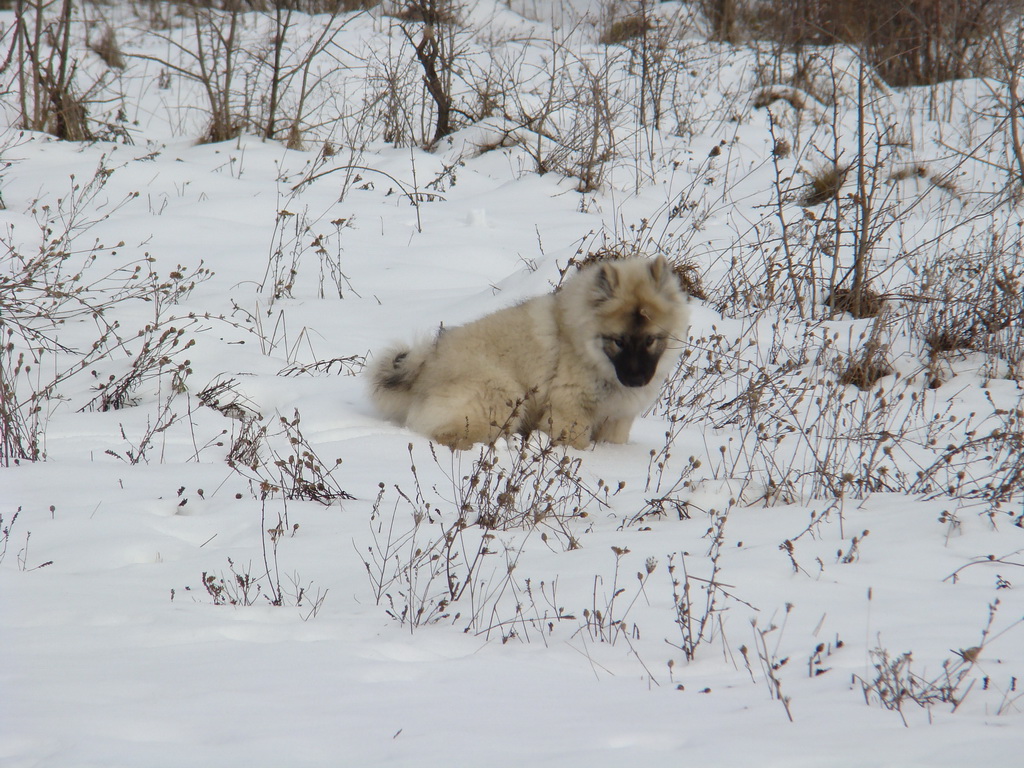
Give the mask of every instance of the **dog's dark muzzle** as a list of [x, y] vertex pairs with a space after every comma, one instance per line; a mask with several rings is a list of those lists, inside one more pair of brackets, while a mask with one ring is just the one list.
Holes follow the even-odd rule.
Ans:
[[657, 368], [659, 357], [651, 354], [639, 344], [627, 342], [616, 356], [610, 358], [614, 366], [619, 383], [627, 387], [639, 387], [646, 386], [653, 378]]

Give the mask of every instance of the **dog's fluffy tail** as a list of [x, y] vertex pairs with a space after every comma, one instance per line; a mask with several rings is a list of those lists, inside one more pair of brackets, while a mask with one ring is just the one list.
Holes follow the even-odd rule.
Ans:
[[431, 350], [431, 344], [422, 344], [412, 347], [405, 344], [398, 344], [386, 350], [377, 357], [371, 367], [371, 395], [379, 411], [388, 418], [403, 425], [406, 420], [409, 409], [413, 402], [413, 386]]

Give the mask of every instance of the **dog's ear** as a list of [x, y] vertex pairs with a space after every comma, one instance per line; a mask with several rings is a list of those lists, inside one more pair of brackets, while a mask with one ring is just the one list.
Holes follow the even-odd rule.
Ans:
[[612, 298], [615, 294], [619, 284], [619, 275], [613, 264], [606, 263], [599, 266], [595, 284], [595, 296], [598, 303], [606, 300]]
[[663, 284], [671, 272], [671, 268], [664, 257], [660, 255], [651, 262], [649, 267], [652, 278], [657, 285]]

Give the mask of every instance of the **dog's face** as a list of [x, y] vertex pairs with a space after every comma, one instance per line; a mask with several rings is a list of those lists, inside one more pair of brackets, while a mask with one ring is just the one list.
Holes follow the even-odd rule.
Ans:
[[677, 327], [683, 299], [674, 274], [662, 258], [646, 264], [623, 265], [612, 262], [602, 265], [595, 279], [593, 297], [598, 319], [600, 349], [613, 366], [618, 381], [625, 387], [644, 387], [655, 377], [659, 363], [670, 341], [670, 329]]
[[615, 335], [603, 335], [601, 341], [603, 351], [614, 367], [618, 381], [626, 387], [639, 387], [647, 385], [654, 377], [658, 364], [667, 344], [666, 335], [642, 327], [632, 332]]

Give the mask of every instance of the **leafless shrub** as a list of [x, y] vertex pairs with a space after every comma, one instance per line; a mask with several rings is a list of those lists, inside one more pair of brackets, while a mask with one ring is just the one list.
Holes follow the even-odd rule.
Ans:
[[738, 22], [742, 13], [742, 0], [699, 0], [698, 6], [707, 20], [710, 28], [709, 33], [710, 39], [721, 42], [734, 43], [738, 40]]
[[267, 436], [268, 424], [261, 420], [258, 414], [250, 414], [240, 408], [236, 411], [233, 403], [227, 403], [223, 411], [226, 415], [240, 413], [235, 417], [240, 422], [238, 432], [234, 434], [226, 459], [229, 466], [234, 467], [246, 467], [255, 472], [252, 468], [260, 466], [262, 449]]
[[574, 524], [588, 516], [588, 509], [593, 503], [601, 504], [608, 491], [603, 480], [599, 480], [596, 489], [591, 489], [581, 476], [582, 458], [571, 456], [545, 439], [539, 446], [535, 440], [509, 436], [506, 450], [497, 443], [481, 448], [468, 473], [453, 483], [457, 506], [466, 521], [488, 530], [540, 530], [542, 541], [555, 540], [568, 550], [580, 547]]
[[1001, 362], [993, 373], [1018, 379], [1024, 372], [1024, 306], [1022, 282], [1024, 277], [1020, 235], [999, 232], [993, 227], [970, 237], [958, 252], [945, 252], [922, 266], [920, 285], [914, 288], [914, 300], [910, 304], [910, 321], [913, 332], [927, 344], [932, 357], [975, 351], [984, 353]]
[[663, 131], [666, 115], [677, 109], [677, 95], [687, 87], [683, 84], [693, 71], [697, 48], [690, 34], [697, 22], [688, 9], [682, 7], [670, 14], [655, 11], [653, 0], [640, 0], [634, 17], [640, 20], [635, 24], [638, 34], [623, 41], [630, 53], [629, 73], [639, 79], [638, 87], [637, 120], [641, 129], [650, 126]]
[[244, 53], [241, 36], [244, 19], [244, 4], [234, 0], [225, 4], [223, 11], [201, 0], [186, 0], [185, 6], [188, 10], [189, 30], [172, 28], [156, 34], [167, 44], [169, 53], [163, 58], [142, 54], [131, 54], [136, 58], [150, 60], [200, 86], [207, 102], [207, 123], [200, 140], [215, 143], [237, 137], [244, 126], [239, 110], [238, 79], [241, 59]]
[[72, 175], [70, 190], [53, 205], [36, 201], [32, 208], [39, 232], [35, 253], [30, 252], [13, 228], [9, 228], [0, 241], [11, 268], [0, 277], [0, 318], [24, 339], [51, 348], [58, 346], [51, 331], [61, 323], [112, 307], [126, 298], [142, 298], [157, 285], [143, 285], [143, 270], [152, 260], [146, 259], [131, 263], [101, 276], [92, 276], [87, 271], [96, 261], [96, 253], [111, 249], [97, 241], [83, 249], [79, 241], [84, 233], [136, 197], [138, 193], [132, 193], [116, 203], [102, 215], [98, 214], [100, 195], [112, 171], [101, 162], [92, 178], [82, 184]]
[[974, 664], [964, 658], [943, 660], [942, 672], [934, 676], [925, 676], [914, 670], [912, 653], [908, 652], [892, 656], [885, 648], [878, 647], [870, 651], [872, 671], [869, 680], [853, 674], [853, 681], [859, 684], [868, 704], [875, 703], [888, 710], [897, 712], [905, 725], [909, 725], [904, 710], [905, 706], [910, 703], [927, 710], [939, 704], [949, 704], [951, 711], [956, 711], [974, 685], [969, 676]]
[[[421, 528], [424, 522], [432, 522], [429, 505], [418, 506], [398, 488], [399, 498], [412, 505], [412, 525], [408, 529], [397, 520], [398, 501], [388, 521], [382, 515], [380, 506], [384, 498], [386, 486], [382, 482], [369, 522], [373, 544], [367, 547], [363, 560], [377, 606], [386, 600], [388, 614], [403, 625], [408, 621], [411, 632], [421, 625], [444, 617], [450, 596], [438, 596], [433, 593], [434, 584], [439, 578], [440, 570], [432, 566], [441, 559], [435, 552], [435, 540], [422, 541]], [[420, 501], [421, 495], [417, 491], [416, 499]], [[396, 532], [396, 524], [402, 527]]]
[[423, 82], [434, 103], [434, 129], [429, 145], [434, 146], [443, 138], [455, 131], [454, 122], [453, 71], [458, 53], [455, 34], [462, 7], [454, 0], [405, 0], [399, 17], [405, 21], [422, 23], [422, 28], [416, 31], [420, 40], [404, 23], [400, 28], [410, 44], [423, 71]]
[[1, 565], [6, 556], [10, 541], [11, 533], [22, 509], [19, 505], [17, 510], [12, 514], [6, 522], [0, 514], [0, 563]]
[[725, 530], [730, 508], [722, 510], [708, 510], [711, 521], [705, 536], [710, 542], [706, 556], [709, 569], [701, 576], [691, 573], [687, 566], [687, 553], [679, 553], [679, 565], [675, 561], [675, 554], [669, 557], [668, 570], [672, 583], [675, 620], [680, 632], [679, 647], [688, 661], [692, 661], [701, 645], [713, 642], [716, 637], [721, 637], [725, 634], [721, 622], [721, 612], [727, 608], [723, 605], [727, 600], [754, 607], [732, 594], [730, 586], [721, 582], [721, 561]]
[[[161, 88], [169, 87], [174, 74], [198, 87], [206, 102], [206, 120], [201, 141], [216, 142], [231, 139], [247, 129], [265, 138], [283, 140], [288, 148], [301, 149], [305, 134], [336, 120], [337, 116], [310, 119], [328, 99], [337, 97], [333, 84], [344, 65], [333, 49], [338, 35], [356, 14], [344, 15], [362, 4], [355, 2], [261, 2], [246, 4], [236, 0], [216, 4], [203, 0], [185, 0], [180, 17], [146, 21], [166, 45], [165, 55], [130, 54], [135, 58], [156, 62], [161, 68]], [[300, 38], [297, 14], [320, 13], [327, 17]]]
[[688, 457], [686, 465], [666, 476], [676, 441], [672, 426], [666, 434], [664, 443], [660, 449], [651, 449], [645, 492], [653, 491], [656, 495], [647, 499], [641, 510], [627, 519], [622, 526], [637, 525], [643, 526], [651, 516], [668, 517], [670, 513], [680, 520], [691, 518], [691, 506], [685, 495], [692, 487], [691, 477], [702, 466], [702, 462], [692, 455]]
[[608, 56], [603, 60], [595, 62], [581, 58], [575, 63], [574, 70], [568, 82], [568, 99], [562, 106], [561, 127], [557, 143], [541, 160], [541, 168], [579, 179], [578, 191], [587, 192], [599, 189], [604, 182], [607, 165], [618, 153], [616, 131], [622, 106], [615, 96], [615, 87], [612, 82], [617, 65], [613, 57]]
[[[482, 448], [468, 475], [460, 476], [457, 465], [446, 471], [432, 451], [433, 460], [451, 481], [451, 498], [436, 504], [426, 499], [410, 446], [411, 493], [395, 487], [397, 497], [390, 515], [381, 512], [387, 489], [382, 482], [371, 516], [372, 543], [362, 556], [377, 604], [386, 604], [388, 614], [412, 631], [420, 626], [442, 620], [465, 623], [465, 631], [485, 635], [499, 631], [505, 641], [516, 635], [525, 639], [533, 632], [550, 632], [555, 623], [576, 618], [554, 603], [541, 583], [541, 598], [550, 604], [539, 607], [529, 579], [521, 580], [514, 571], [527, 541], [537, 534], [548, 547], [557, 540], [565, 550], [579, 547], [578, 534], [571, 525], [587, 516], [586, 507], [608, 493], [602, 481], [592, 492], [577, 474], [581, 463], [565, 456], [564, 451], [510, 437], [507, 452], [496, 446]], [[404, 521], [399, 508], [409, 511], [412, 522]], [[509, 540], [499, 539], [499, 532], [510, 532]]]
[[363, 108], [364, 122], [371, 125], [376, 125], [378, 134], [383, 141], [399, 146], [419, 143], [419, 136], [414, 133], [414, 126], [419, 123], [416, 96], [417, 80], [414, 64], [404, 49], [395, 50], [395, 46], [388, 46], [382, 51], [374, 50], [369, 53], [367, 64], [365, 103]]
[[[982, 565], [1001, 567], [1024, 568], [1024, 562], [1008, 559], [1012, 556], [1021, 554], [1020, 550], [1009, 555], [1003, 556], [990, 555], [977, 557], [959, 567], [944, 578], [944, 582], [958, 583], [963, 571]], [[960, 522], [956, 515], [945, 511], [938, 521], [950, 524], [952, 530], [959, 530]], [[1000, 574], [996, 574], [996, 590], [1012, 589], [1012, 583]], [[1011, 627], [1024, 623], [1024, 618], [1015, 621]], [[968, 651], [961, 651], [960, 655], [966, 655], [975, 648]], [[1015, 524], [1020, 527], [1022, 526], [1019, 517]], [[994, 606], [990, 606], [990, 611], [998, 605], [998, 599]], [[987, 630], [983, 635], [983, 639], [988, 637]], [[1006, 629], [998, 634], [1005, 634]], [[975, 657], [978, 653], [972, 653]]]
[[[751, 619], [751, 625], [754, 633], [755, 647], [762, 672], [772, 700], [778, 700], [783, 706], [789, 720], [793, 723], [793, 715], [790, 707], [791, 698], [783, 693], [779, 671], [789, 662], [789, 657], [778, 658], [776, 653], [768, 649], [767, 639], [769, 634], [782, 630], [773, 623], [766, 629], [759, 628], [756, 619]], [[739, 650], [745, 661], [748, 671], [751, 671], [747, 646], [741, 646]], [[786, 603], [786, 617], [792, 609], [792, 604]]]
[[[329, 53], [337, 37], [355, 15], [341, 18], [342, 13], [362, 9], [366, 4], [357, 0], [342, 2], [327, 2], [312, 0], [312, 2], [273, 2], [269, 11], [272, 32], [268, 51], [258, 50], [253, 53], [257, 67], [269, 84], [267, 99], [257, 99], [262, 113], [259, 123], [259, 133], [267, 139], [286, 137], [286, 146], [291, 149], [301, 149], [304, 123], [310, 97], [330, 79], [337, 77], [337, 69], [330, 66], [317, 68], [322, 60], [332, 58]], [[309, 41], [293, 41], [294, 17], [295, 12], [326, 14], [326, 18]], [[290, 96], [290, 103], [286, 105], [285, 98]], [[291, 114], [283, 114], [289, 106]]]
[[347, 276], [342, 269], [343, 232], [353, 224], [350, 217], [337, 217], [327, 221], [331, 208], [316, 216], [299, 201], [299, 190], [294, 188], [288, 196], [275, 219], [271, 245], [264, 276], [258, 287], [261, 292], [269, 292], [272, 301], [294, 297], [301, 263], [310, 251], [315, 256], [317, 276], [316, 290], [318, 298], [329, 296], [345, 298], [345, 291], [353, 291]]
[[248, 606], [254, 605], [262, 591], [259, 580], [252, 577], [248, 568], [243, 568], [241, 573], [236, 568], [232, 559], [228, 557], [228, 565], [231, 577], [226, 580], [223, 575], [219, 576], [203, 571], [202, 576], [202, 582], [203, 586], [215, 605]]
[[385, 12], [397, 19], [410, 22], [420, 22], [432, 24], [455, 24], [459, 22], [459, 13], [463, 8], [451, 0], [391, 0], [384, 5]]
[[[845, 159], [848, 138], [842, 134], [839, 100], [834, 101], [823, 141], [828, 150], [815, 149], [822, 157], [810, 171], [806, 170], [807, 184], [793, 185], [794, 171], [801, 168], [775, 151], [770, 158], [775, 172], [770, 210], [752, 229], [751, 256], [738, 244], [720, 285], [709, 287], [709, 295], [722, 312], [751, 316], [785, 305], [803, 318], [816, 318], [823, 310], [830, 314], [845, 310], [858, 317], [870, 316], [880, 305], [871, 287], [892, 265], [884, 256], [892, 249], [892, 229], [923, 199], [926, 191], [904, 202], [893, 185], [883, 183], [883, 174], [900, 150], [896, 119], [869, 93], [868, 74], [862, 63], [853, 60], [843, 78], [856, 77], [856, 90], [841, 100], [856, 112], [855, 136], [857, 150], [852, 162]], [[774, 144], [788, 140], [769, 106], [769, 127]], [[840, 72], [834, 69], [831, 88], [838, 94]], [[807, 150], [797, 148], [798, 159]]]
[[[184, 379], [179, 379], [174, 382], [170, 391], [157, 397], [156, 413], [147, 417], [145, 428], [140, 435], [130, 438], [125, 432], [123, 425], [121, 425], [121, 436], [127, 446], [120, 451], [106, 449], [104, 453], [133, 466], [142, 463], [149, 463], [149, 452], [156, 444], [157, 439], [175, 424], [187, 416], [172, 409], [179, 393], [177, 387], [184, 387]], [[163, 458], [161, 453], [161, 463]]]
[[672, 261], [671, 266], [677, 277], [683, 290], [689, 297], [701, 301], [705, 301], [707, 297], [702, 274], [698, 265], [693, 262]]
[[595, 575], [591, 604], [582, 611], [582, 622], [576, 634], [586, 632], [591, 640], [614, 646], [621, 637], [633, 648], [632, 641], [641, 639], [641, 631], [636, 623], [627, 624], [632, 608], [642, 595], [647, 600], [646, 586], [652, 574], [657, 570], [658, 558], [648, 557], [645, 561], [643, 570], [635, 573], [637, 584], [631, 599], [627, 594], [627, 588], [619, 578], [623, 558], [631, 552], [628, 548], [611, 546], [615, 559], [615, 566], [608, 592], [603, 591], [604, 579]]
[[945, 176], [934, 175], [929, 177], [929, 182], [931, 186], [948, 194], [957, 200], [960, 196], [960, 189], [952, 178]]
[[357, 376], [365, 367], [366, 355], [351, 355], [324, 360], [317, 360], [309, 364], [292, 363], [280, 371], [278, 375], [283, 376], [314, 375], [334, 375]]
[[314, 593], [312, 582], [304, 583], [297, 572], [284, 574], [289, 586], [282, 586], [282, 575], [279, 560], [279, 544], [285, 538], [294, 537], [299, 529], [298, 523], [288, 526], [284, 517], [279, 514], [276, 526], [268, 528], [266, 502], [264, 498], [261, 519], [262, 572], [256, 571], [256, 576], [251, 562], [244, 565], [236, 564], [231, 557], [227, 558], [229, 575], [202, 572], [202, 585], [214, 605], [228, 605], [238, 607], [266, 604], [277, 607], [292, 606], [305, 612], [302, 616], [303, 620], [308, 620], [317, 616], [327, 598], [328, 590], [317, 588]]
[[[150, 324], [138, 333], [143, 340], [142, 345], [132, 358], [132, 362], [127, 371], [119, 376], [111, 373], [106, 380], [98, 381], [95, 388], [99, 393], [80, 410], [96, 410], [101, 411], [118, 410], [132, 404], [131, 395], [143, 382], [163, 376], [167, 369], [171, 369], [172, 381], [171, 386], [174, 391], [184, 391], [184, 380], [191, 372], [189, 359], [175, 360], [176, 356], [184, 353], [194, 345], [195, 339], [184, 340], [186, 328], [173, 325], [161, 329], [160, 325]], [[96, 369], [91, 372], [96, 379], [100, 378]], [[193, 321], [185, 325], [195, 325]]]
[[238, 381], [232, 377], [226, 378], [217, 377], [205, 387], [196, 393], [196, 397], [203, 406], [211, 408], [231, 419], [243, 421], [254, 416], [258, 418], [258, 411], [253, 403], [238, 391]]
[[[470, 73], [468, 78], [473, 100], [467, 105], [467, 112], [472, 122], [479, 122], [488, 118], [506, 118], [514, 108], [516, 92], [525, 77], [522, 73], [526, 49], [523, 45], [516, 50], [510, 50], [511, 45], [494, 49], [482, 64], [474, 58], [467, 58], [466, 65]], [[481, 143], [478, 147], [479, 154], [517, 144], [521, 139], [515, 135], [517, 126], [507, 122], [493, 139]]]
[[[842, 338], [811, 322], [795, 339], [778, 324], [779, 286], [757, 285], [765, 292], [747, 306], [764, 318], [735, 339], [712, 330], [691, 340], [657, 410], [670, 421], [665, 443], [652, 460], [651, 481], [685, 491], [655, 497], [637, 521], [653, 513], [687, 515], [686, 491], [695, 457], [714, 478], [742, 477], [757, 483], [751, 490], [766, 499], [841, 498], [882, 490], [932, 493], [983, 499], [991, 509], [1005, 509], [1010, 499], [1019, 499], [1020, 471], [1013, 404], [991, 402], [988, 412], [953, 418], [948, 401], [928, 398], [925, 387], [941, 384], [940, 359], [966, 366], [972, 351], [985, 355], [982, 371], [986, 377], [1020, 377], [1021, 309], [1017, 235], [983, 225], [976, 230], [956, 230], [948, 240], [936, 239], [933, 253], [900, 254], [921, 282], [878, 295], [862, 277], [858, 317], [875, 316], [868, 330]], [[708, 444], [707, 456], [693, 457], [676, 450], [687, 430], [700, 429], [706, 437], [709, 425], [730, 430], [730, 440]], [[853, 312], [851, 289], [826, 263], [822, 271], [834, 287], [821, 302], [832, 310]], [[896, 365], [892, 350], [907, 347], [914, 350], [927, 343], [924, 376]], [[779, 273], [800, 300], [806, 264], [779, 262]], [[872, 205], [868, 234], [855, 230], [869, 244], [890, 224], [884, 206]], [[816, 216], [791, 225], [794, 242], [816, 242], [820, 220]], [[894, 268], [879, 257], [877, 269], [867, 260], [861, 275], [884, 274]], [[737, 262], [738, 282], [756, 283], [759, 276], [742, 273], [748, 266]], [[773, 326], [769, 340], [755, 330], [761, 322]], [[990, 211], [981, 221], [1002, 219]]]
[[964, 429], [962, 439], [945, 443], [935, 462], [919, 471], [912, 491], [947, 495], [952, 497], [980, 499], [987, 502], [986, 512], [994, 519], [997, 512], [1020, 499], [1024, 483], [1024, 398], [1010, 409], [996, 407], [990, 392], [985, 392], [992, 412], [986, 416], [973, 415]]
[[[658, 453], [659, 474], [669, 484], [677, 471], [687, 476], [690, 467], [674, 468], [674, 446], [690, 425], [703, 430], [729, 428], [730, 439], [708, 445], [703, 471], [716, 479], [743, 478], [748, 498], [757, 497], [769, 502], [813, 498], [839, 499], [882, 490], [906, 490], [914, 479], [901, 470], [906, 451], [931, 439], [927, 419], [918, 420], [923, 403], [918, 384], [908, 377], [894, 376], [893, 381], [864, 392], [839, 382], [838, 376], [856, 357], [852, 350], [865, 350], [871, 337], [870, 329], [840, 345], [837, 335], [807, 326], [794, 337], [774, 322], [768, 339], [761, 336], [756, 324], [748, 334], [733, 339], [717, 334], [690, 339], [691, 353], [682, 357], [680, 378], [670, 380], [657, 409], [670, 420], [665, 449]], [[886, 336], [879, 330], [876, 337], [884, 350]]]
[[859, 534], [851, 536], [849, 545], [845, 548], [839, 548], [836, 552], [836, 564], [850, 564], [856, 562], [860, 559], [860, 546], [865, 538], [870, 535], [870, 531], [866, 529]]
[[531, 578], [519, 578], [514, 571], [515, 562], [511, 557], [512, 552], [506, 549], [505, 557], [506, 569], [505, 574], [500, 574], [496, 584], [490, 591], [493, 601], [484, 604], [483, 610], [478, 612], [465, 629], [488, 640], [494, 635], [499, 635], [503, 644], [515, 639], [530, 643], [535, 636], [547, 645], [547, 638], [555, 632], [556, 628], [566, 622], [573, 626], [578, 622], [578, 616], [561, 605], [558, 593], [559, 584], [557, 576], [549, 582], [541, 581], [536, 585]]
[[[336, 475], [343, 461], [338, 457], [332, 464], [326, 464], [299, 428], [300, 416], [297, 410], [291, 420], [281, 416], [277, 421], [278, 432], [271, 432], [269, 425], [258, 424], [254, 417], [243, 419], [241, 431], [236, 437], [229, 451], [228, 464], [247, 477], [254, 486], [254, 495], [263, 500], [278, 495], [285, 500], [299, 500], [316, 501], [326, 506], [355, 498], [342, 488]], [[283, 441], [287, 447], [276, 447]]]
[[983, 80], [986, 85], [993, 81], [998, 85], [989, 87], [1001, 110], [1008, 119], [1009, 131], [1002, 131], [998, 133], [1008, 145], [1011, 160], [1007, 165], [1008, 185], [1014, 198], [1024, 192], [1024, 127], [1021, 122], [1024, 117], [1024, 106], [1021, 99], [1021, 74], [1024, 69], [1024, 19], [1018, 17], [1000, 25], [993, 35], [991, 80]]
[[839, 372], [838, 381], [842, 384], [854, 385], [862, 390], [870, 390], [880, 379], [892, 374], [893, 370], [886, 360], [881, 347], [874, 345], [868, 345], [860, 354], [850, 358], [846, 366]]
[[[180, 267], [163, 279], [153, 271], [149, 255], [111, 269], [101, 267], [124, 243], [110, 247], [98, 241], [82, 244], [89, 231], [136, 197], [136, 192], [110, 204], [101, 193], [113, 170], [101, 162], [91, 180], [80, 183], [72, 176], [70, 190], [53, 204], [36, 201], [32, 210], [39, 231], [36, 244], [26, 240], [11, 226], [0, 238], [7, 266], [0, 278], [0, 418], [3, 428], [1, 463], [42, 458], [40, 439], [44, 430], [46, 414], [42, 406], [54, 397], [60, 384], [128, 348], [141, 336], [145, 348], [154, 354], [144, 356], [118, 386], [116, 373], [107, 406], [120, 406], [142, 378], [156, 374], [170, 362], [166, 354], [181, 338], [176, 331], [159, 342], [152, 336], [165, 320], [164, 309], [185, 297], [195, 285], [212, 275], [204, 266], [189, 270]], [[137, 336], [124, 333], [117, 321], [106, 317], [124, 302], [148, 301], [154, 310], [155, 323]], [[70, 349], [57, 338], [62, 325], [82, 319], [91, 319], [98, 327], [97, 337], [86, 349]]]
[[[4, 518], [0, 514], [0, 565], [6, 556], [14, 527], [22, 511], [22, 507], [20, 505], [17, 509], [5, 523]], [[53, 565], [54, 561], [50, 560], [41, 562], [29, 568], [29, 544], [31, 536], [31, 531], [25, 531], [24, 544], [17, 552], [17, 563], [19, 571], [24, 572], [39, 570]], [[51, 504], [50, 511], [52, 516], [55, 508]]]
[[168, 30], [177, 20], [179, 9], [171, 4], [156, 0], [142, 0], [131, 3], [129, 7], [135, 18], [142, 22], [146, 28], [156, 30]]
[[[575, 55], [566, 40], [574, 34], [571, 30], [560, 36], [554, 30], [543, 60], [543, 69], [534, 69], [523, 61], [522, 53], [496, 61], [500, 79], [517, 78], [524, 81], [519, 88], [500, 90], [504, 119], [495, 132], [494, 146], [519, 145], [529, 155], [538, 173], [552, 172], [579, 180], [578, 191], [593, 191], [603, 184], [608, 165], [617, 155], [622, 117], [630, 106], [623, 97], [622, 90], [632, 52], [619, 49], [604, 49], [595, 56]], [[640, 105], [642, 115], [646, 109], [643, 95]]]
[[52, 0], [17, 0], [15, 4], [15, 26], [8, 60], [13, 59], [22, 128], [48, 132], [61, 139], [76, 141], [89, 140], [92, 136], [88, 121], [85, 98], [81, 95], [76, 84], [77, 62], [72, 46], [71, 30], [74, 23], [72, 0], [61, 0], [59, 6]]
[[[810, 520], [806, 527], [799, 533], [783, 540], [779, 545], [778, 549], [787, 555], [794, 573], [803, 573], [808, 574], [807, 570], [801, 566], [797, 559], [797, 549], [796, 544], [805, 537], [812, 539], [819, 539], [823, 536], [822, 528], [833, 521], [833, 512], [838, 512], [841, 530], [842, 528], [842, 506], [840, 500], [833, 500], [823, 511], [811, 510], [810, 515]], [[824, 569], [824, 564], [820, 556], [814, 558], [820, 574]], [[842, 538], [842, 530], [839, 531]]]
[[[389, 517], [382, 513], [381, 507], [387, 487], [382, 483], [369, 521], [373, 543], [361, 554], [377, 605], [385, 604], [388, 615], [413, 632], [421, 626], [446, 619], [459, 620], [461, 613], [451, 614], [451, 606], [465, 594], [476, 607], [467, 609], [473, 617], [479, 617], [485, 595], [492, 593], [479, 574], [489, 556], [496, 554], [492, 546], [496, 538], [494, 533], [473, 527], [460, 515], [446, 516], [424, 496], [409, 444], [413, 490], [411, 496], [396, 485], [397, 500]], [[511, 579], [514, 565], [510, 560], [497, 578], [499, 589]], [[398, 510], [401, 505], [410, 513], [411, 523], [399, 521]]]
[[843, 43], [856, 46], [887, 83], [894, 86], [923, 85], [971, 76], [981, 71], [992, 34], [1019, 6], [1012, 0], [902, 0], [894, 3], [883, 0], [812, 0], [794, 5], [784, 0], [771, 0], [754, 5], [754, 12], [739, 15], [750, 35], [774, 40], [786, 47], [798, 49], [803, 46]]
[[[346, 13], [369, 9], [380, 4], [381, 0], [289, 0], [288, 4], [293, 5], [296, 11], [314, 15], [338, 13], [342, 12]], [[269, 0], [268, 5], [275, 6], [281, 4], [280, 0]]]
[[887, 326], [888, 316], [879, 311], [876, 315], [870, 332], [859, 351], [838, 361], [838, 381], [842, 384], [857, 386], [860, 390], [869, 390], [881, 379], [895, 372], [888, 359], [889, 345], [885, 339], [889, 331]]
[[23, 371], [27, 372], [24, 353], [21, 353], [15, 358], [12, 344], [6, 342], [0, 350], [0, 442], [0, 466], [10, 466], [24, 460], [35, 461], [42, 456], [41, 435], [43, 430], [41, 424], [41, 406], [36, 402], [24, 403], [19, 401], [17, 382]]

